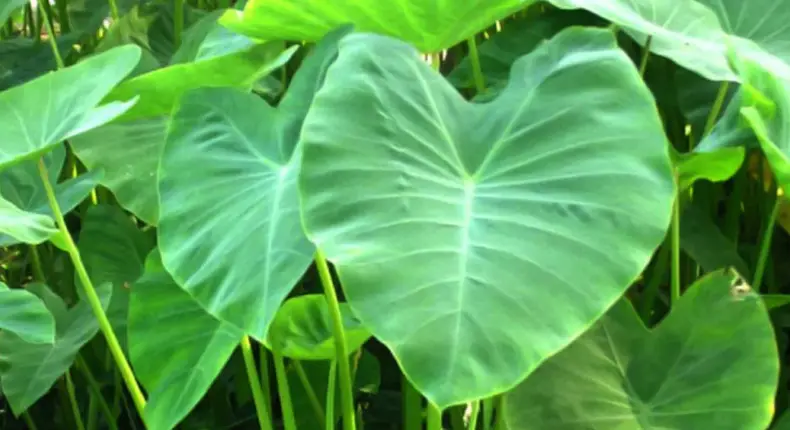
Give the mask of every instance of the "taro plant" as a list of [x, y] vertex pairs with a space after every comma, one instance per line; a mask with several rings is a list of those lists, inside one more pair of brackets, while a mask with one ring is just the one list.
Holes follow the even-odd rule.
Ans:
[[790, 184], [790, 36], [786, 36], [790, 3], [762, 0], [491, 0], [487, 1], [147, 0], [0, 1], [0, 427], [12, 429], [380, 429], [429, 430], [788, 429], [787, 335], [790, 297], [790, 205], [784, 192]]

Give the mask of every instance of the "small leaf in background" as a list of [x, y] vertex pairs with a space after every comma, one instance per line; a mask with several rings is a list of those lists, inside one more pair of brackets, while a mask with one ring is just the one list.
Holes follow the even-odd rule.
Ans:
[[120, 117], [118, 121], [124, 121], [170, 114], [174, 106], [182, 96], [190, 90], [198, 88], [228, 87], [249, 88], [260, 78], [283, 66], [299, 47], [295, 46], [283, 50], [283, 42], [269, 42], [255, 45], [245, 50], [192, 63], [176, 64], [138, 76], [122, 83], [105, 98], [104, 102], [124, 100], [139, 96], [139, 101], [130, 109]]
[[358, 31], [382, 34], [401, 39], [414, 45], [423, 52], [433, 53], [446, 49], [482, 30], [492, 23], [526, 7], [535, 1], [529, 0], [469, 0], [459, 3], [453, 3], [442, 0], [407, 0], [394, 3], [375, 0], [358, 0], [354, 2], [315, 0], [270, 0], [265, 2], [257, 1], [249, 2], [242, 11], [228, 10], [219, 22], [237, 32], [263, 40], [318, 41], [336, 27], [351, 23]]
[[171, 64], [174, 64], [205, 60], [229, 54], [247, 49], [255, 44], [254, 40], [244, 35], [238, 34], [219, 24], [218, 20], [225, 10], [217, 10], [203, 17], [188, 29], [184, 34], [182, 43], [171, 59]]
[[[71, 309], [66, 310], [66, 306], [58, 296], [52, 293], [44, 285], [37, 288], [28, 288], [42, 298], [55, 319], [56, 336], [53, 344], [32, 344], [9, 332], [0, 331], [0, 384], [15, 416], [18, 416], [49, 391], [52, 386], [71, 366], [80, 349], [94, 337], [99, 330], [99, 325], [88, 302], [83, 300]], [[112, 293], [109, 285], [104, 285], [96, 290], [105, 309]]]
[[0, 168], [6, 168], [25, 160], [35, 158], [45, 153], [63, 140], [108, 122], [130, 107], [134, 102], [134, 94], [122, 102], [96, 107], [103, 97], [134, 68], [140, 57], [140, 49], [133, 46], [124, 46], [90, 58], [73, 66], [43, 76], [22, 85], [0, 93], [0, 130], [4, 131], [0, 138]]
[[171, 429], [186, 416], [203, 396], [220, 372], [241, 340], [243, 333], [238, 329], [211, 316], [186, 292], [176, 284], [162, 266], [159, 251], [155, 250], [147, 257], [144, 276], [132, 285], [129, 315], [129, 347], [131, 360], [136, 374], [149, 393], [149, 402], [145, 410], [147, 424], [150, 428]]
[[747, 279], [751, 278], [749, 267], [739, 254], [735, 243], [723, 234], [702, 205], [695, 201], [685, 206], [680, 216], [680, 237], [682, 250], [691, 257], [706, 271], [710, 272], [729, 267], [733, 267]]
[[548, 361], [506, 397], [507, 424], [510, 428], [521, 430], [555, 428], [570, 430], [608, 430], [616, 428], [643, 429], [708, 429], [726, 430], [765, 429], [771, 421], [779, 371], [774, 333], [767, 311], [759, 297], [727, 271], [718, 271], [702, 278], [688, 289], [666, 318], [652, 331], [645, 328], [630, 303], [623, 298], [596, 325], [570, 346]]
[[11, 289], [5, 284], [0, 281], [0, 331], [6, 331], [18, 336], [20, 340], [32, 344], [53, 343], [55, 339], [55, 322], [53, 316], [42, 301], [34, 294], [24, 289]]
[[262, 342], [276, 311], [312, 262], [314, 249], [302, 231], [296, 182], [301, 159], [301, 150], [298, 146], [302, 123], [326, 68], [336, 52], [335, 40], [349, 30], [341, 29], [327, 36], [304, 62], [278, 108], [273, 108], [258, 96], [233, 89], [201, 89], [186, 93], [170, 125], [159, 171], [160, 219], [158, 235], [163, 262], [176, 281], [213, 315], [242, 329]]
[[705, 180], [713, 182], [722, 182], [731, 178], [739, 169], [743, 163], [745, 156], [745, 149], [742, 147], [730, 147], [728, 148], [722, 148], [708, 152], [694, 152], [678, 154], [675, 161], [675, 166], [678, 177], [679, 184], [678, 185], [680, 190], [686, 190], [695, 182], [699, 180]]
[[[301, 360], [332, 360], [336, 355], [332, 326], [326, 298], [321, 294], [311, 294], [296, 297], [286, 300], [277, 312], [269, 330], [266, 341], [266, 346], [271, 349], [277, 351], [286, 357]], [[358, 349], [370, 338], [370, 334], [353, 315], [347, 304], [341, 302], [340, 307], [344, 327], [347, 349], [349, 353]]]
[[[10, 168], [0, 171], [0, 195], [18, 208], [31, 213], [55, 217], [49, 204], [38, 169], [38, 160], [27, 160]], [[64, 145], [58, 145], [53, 150], [42, 157], [47, 168], [50, 183], [54, 185], [55, 195], [62, 212], [68, 213], [87, 197], [96, 186], [103, 175], [103, 171], [98, 169], [60, 183], [58, 181], [65, 159], [66, 151]], [[8, 235], [0, 235], [0, 246], [9, 246], [21, 242]]]
[[113, 192], [120, 205], [148, 224], [155, 226], [158, 222], [157, 172], [161, 150], [164, 144], [169, 117], [158, 116], [130, 121], [114, 122], [87, 132], [71, 139], [72, 148], [79, 159], [91, 170], [102, 170], [106, 172], [99, 183]]
[[[23, 84], [48, 72], [55, 70], [57, 66], [52, 54], [51, 45], [46, 41], [35, 41], [23, 38], [14, 38], [0, 41], [0, 91], [6, 90], [14, 86]], [[77, 40], [76, 34], [67, 34], [58, 36], [57, 45], [61, 55], [66, 56], [71, 52], [72, 46]]]
[[[127, 351], [127, 326], [129, 303], [129, 286], [143, 274], [145, 258], [154, 246], [154, 237], [141, 231], [132, 219], [118, 207], [102, 204], [89, 207], [83, 220], [78, 242], [78, 246], [82, 260], [93, 283], [97, 285], [107, 283], [111, 284], [113, 289], [112, 299], [107, 310], [108, 317], [123, 349]], [[79, 286], [77, 291], [82, 294], [83, 289], [76, 274], [74, 284]]]
[[509, 84], [492, 103], [468, 103], [406, 43], [378, 35], [353, 33], [341, 41], [337, 60], [333, 63], [306, 119], [302, 135], [304, 158], [300, 177], [303, 217], [308, 236], [336, 267], [349, 306], [369, 330], [392, 351], [405, 374], [425, 397], [441, 408], [493, 395], [519, 383], [544, 360], [563, 348], [586, 329], [616, 301], [645, 266], [668, 229], [675, 190], [664, 134], [651, 96], [629, 58], [618, 47], [610, 30], [569, 27], [514, 64]]

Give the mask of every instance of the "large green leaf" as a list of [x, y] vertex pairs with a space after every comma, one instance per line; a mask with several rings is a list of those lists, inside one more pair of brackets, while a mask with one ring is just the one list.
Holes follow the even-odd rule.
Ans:
[[3, 132], [0, 142], [0, 169], [27, 159], [38, 157], [65, 139], [104, 124], [121, 114], [134, 104], [134, 93], [122, 100], [132, 100], [96, 107], [104, 96], [134, 68], [140, 57], [140, 49], [134, 46], [124, 46], [90, 58], [76, 65], [40, 77], [25, 84], [0, 93], [0, 128]]
[[[331, 319], [326, 299], [322, 294], [310, 294], [288, 299], [277, 312], [269, 330], [266, 341], [267, 347], [287, 357], [300, 360], [330, 360], [336, 357]], [[370, 338], [370, 334], [353, 315], [347, 304], [341, 303], [340, 308], [346, 340], [347, 350], [350, 354], [355, 351]]]
[[[37, 160], [27, 160], [10, 168], [0, 171], [0, 195], [21, 210], [41, 215], [53, 216], [39, 172]], [[50, 152], [42, 157], [47, 168], [50, 183], [53, 184], [57, 200], [63, 213], [68, 213], [87, 197], [103, 175], [103, 171], [99, 169], [57, 184], [65, 159], [66, 151], [64, 145], [58, 145]], [[9, 246], [21, 242], [8, 235], [0, 235], [0, 246]]]
[[[35, 292], [44, 302], [55, 317], [56, 336], [53, 344], [31, 344], [10, 332], [0, 331], [0, 384], [14, 414], [18, 416], [49, 391], [52, 386], [70, 367], [80, 349], [95, 336], [99, 329], [98, 323], [87, 301], [81, 301], [73, 308], [66, 310], [66, 305], [43, 285], [31, 286], [27, 288]], [[105, 308], [110, 296], [109, 286], [103, 286], [99, 290], [100, 298]]]
[[669, 58], [680, 65], [712, 80], [739, 81], [729, 66], [726, 53], [727, 38], [715, 14], [708, 8], [692, 0], [547, 0], [560, 8], [577, 8], [586, 9], [616, 24], [637, 42], [644, 46], [650, 38], [650, 52]]
[[366, 327], [392, 350], [407, 376], [431, 402], [443, 407], [493, 395], [516, 385], [538, 365], [576, 338], [612, 305], [643, 268], [668, 228], [674, 187], [666, 141], [651, 96], [628, 57], [617, 46], [611, 31], [574, 28], [564, 31], [515, 63], [509, 84], [495, 101], [483, 104], [468, 103], [407, 44], [382, 36], [366, 34], [346, 37], [308, 116], [302, 135], [305, 150], [300, 180], [304, 222], [310, 238], [336, 266], [349, 304]]
[[158, 116], [123, 122], [114, 122], [82, 134], [71, 140], [72, 147], [78, 158], [91, 170], [100, 169], [108, 173], [104, 175], [100, 183], [112, 191], [120, 204], [148, 224], [154, 225], [158, 224], [158, 199], [156, 186], [157, 180], [156, 174], [161, 151], [164, 143], [169, 117]]
[[228, 10], [220, 22], [237, 32], [265, 40], [276, 39], [316, 41], [338, 26], [350, 23], [358, 30], [388, 35], [411, 43], [424, 52], [436, 52], [448, 48], [532, 3], [532, 0], [468, 0], [461, 2], [449, 2], [442, 0], [406, 0], [395, 2], [384, 2], [377, 0], [358, 0], [354, 2], [334, 0], [250, 0], [242, 11]]
[[9, 289], [6, 284], [0, 282], [0, 331], [8, 331], [19, 337], [22, 341], [33, 344], [53, 343], [55, 339], [55, 322], [53, 317], [41, 300], [30, 292], [23, 289]]
[[[107, 315], [123, 348], [127, 350], [127, 327], [129, 304], [129, 286], [142, 275], [146, 256], [154, 246], [154, 236], [145, 233], [138, 229], [134, 221], [118, 207], [102, 204], [90, 207], [84, 217], [79, 237], [78, 246], [82, 260], [93, 283], [98, 284], [110, 283], [113, 289], [112, 298], [107, 310]], [[81, 285], [79, 279], [75, 275], [75, 285]], [[81, 294], [83, 288], [77, 288]]]
[[302, 231], [296, 182], [302, 153], [297, 147], [303, 121], [324, 70], [335, 51], [334, 39], [347, 30], [339, 30], [319, 44], [294, 77], [289, 91], [276, 109], [254, 95], [231, 89], [201, 89], [186, 94], [170, 125], [159, 171], [160, 216], [158, 233], [163, 262], [176, 281], [213, 315], [240, 328], [263, 342], [268, 328], [280, 305], [311, 263], [314, 249]]
[[621, 301], [585, 335], [547, 362], [506, 397], [507, 423], [512, 430], [540, 429], [589, 430], [631, 429], [724, 430], [765, 429], [771, 420], [779, 373], [776, 347], [772, 325], [761, 299], [727, 271], [719, 271], [704, 277], [689, 289], [664, 321], [654, 331], [648, 331], [628, 301]]
[[169, 114], [178, 100], [189, 90], [208, 87], [236, 87], [249, 89], [257, 80], [286, 63], [299, 46], [294, 46], [283, 51], [283, 42], [271, 42], [255, 45], [247, 49], [229, 54], [191, 63], [176, 64], [141, 75], [122, 83], [109, 94], [105, 101], [125, 100], [138, 95], [140, 100], [119, 119], [130, 120]]
[[147, 425], [151, 428], [170, 429], [183, 419], [204, 395], [229, 358], [241, 339], [243, 333], [231, 325], [220, 321], [206, 313], [194, 299], [177, 285], [163, 268], [158, 250], [154, 250], [146, 260], [145, 275], [132, 285], [129, 315], [129, 334], [130, 356], [136, 374], [150, 394], [145, 412]]

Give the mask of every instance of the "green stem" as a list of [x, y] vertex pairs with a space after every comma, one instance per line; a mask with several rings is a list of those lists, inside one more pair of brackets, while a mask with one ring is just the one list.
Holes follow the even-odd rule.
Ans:
[[401, 375], [401, 388], [403, 400], [403, 410], [404, 416], [403, 421], [405, 430], [422, 429], [422, 398], [421, 396], [404, 375]]
[[504, 400], [505, 399], [503, 395], [497, 396], [496, 405], [496, 416], [495, 421], [494, 430], [506, 430], [505, 418], [506, 412], [506, 404]]
[[772, 209], [769, 218], [764, 226], [759, 252], [752, 284], [752, 289], [757, 292], [760, 292], [762, 282], [771, 248], [771, 244], [777, 218], [780, 210], [783, 196], [777, 195]]
[[261, 430], [272, 430], [273, 428], [269, 412], [262, 392], [261, 385], [256, 368], [254, 358], [250, 341], [248, 336], [244, 336], [241, 341], [240, 344], [245, 365], [259, 423]]
[[729, 85], [729, 82], [723, 81], [720, 86], [716, 98], [707, 118], [703, 131], [702, 138], [708, 135], [714, 126], [720, 113], [724, 103], [727, 93]]
[[471, 62], [474, 81], [477, 92], [482, 94], [485, 90], [485, 81], [480, 62], [475, 36], [474, 35], [468, 39], [469, 57]]
[[66, 383], [69, 400], [75, 420], [75, 423], [77, 427], [77, 430], [85, 430], [85, 426], [80, 412], [76, 397], [74, 385], [71, 376], [70, 370], [67, 370], [65, 374]]
[[38, 428], [33, 420], [32, 416], [30, 414], [29, 410], [22, 414], [24, 420], [28, 428], [28, 430], [38, 430]]
[[91, 399], [95, 401], [98, 404], [99, 408], [105, 416], [108, 426], [113, 430], [117, 430], [118, 428], [116, 423], [115, 416], [104, 398], [99, 384], [85, 361], [80, 354], [76, 356], [76, 366], [83, 374], [87, 382], [92, 393]]
[[118, 340], [109, 321], [93, 284], [82, 261], [81, 256], [67, 227], [61, 210], [56, 198], [52, 185], [49, 181], [49, 176], [42, 158], [38, 164], [40, 177], [43, 183], [50, 207], [53, 212], [61, 235], [78, 277], [83, 287], [85, 296], [89, 303], [97, 319], [102, 332], [134, 402], [136, 408], [142, 420], [146, 403], [145, 398], [136, 380], [133, 372], [125, 356]]
[[428, 402], [427, 411], [427, 430], [442, 430], [442, 411], [432, 403]]
[[292, 360], [293, 367], [307, 395], [309, 401], [318, 421], [319, 425], [324, 422], [325, 415], [321, 403], [314, 390], [308, 378], [306, 373], [298, 360]]
[[70, 23], [68, 15], [68, 0], [55, 0], [56, 6], [58, 10], [58, 19], [60, 26], [61, 34], [69, 33], [71, 31], [70, 27]]
[[30, 250], [32, 261], [34, 279], [39, 282], [46, 283], [46, 277], [44, 273], [43, 268], [38, 250], [36, 245], [31, 245]]
[[277, 381], [277, 389], [280, 401], [283, 422], [285, 430], [297, 430], [288, 379], [284, 359], [282, 355], [278, 351], [274, 350], [272, 351]]
[[65, 67], [62, 57], [57, 46], [57, 42], [56, 35], [51, 24], [50, 20], [45, 7], [43, 5], [43, 1], [39, 1], [39, 9], [41, 13], [43, 22], [46, 27], [48, 35], [47, 39], [50, 45], [58, 69], [61, 69]]
[[649, 323], [654, 305], [661, 283], [664, 278], [669, 260], [671, 244], [669, 247], [666, 243], [658, 250], [657, 258], [652, 275], [645, 288], [642, 299], [640, 303], [640, 314], [645, 323]]
[[315, 254], [315, 260], [326, 298], [332, 322], [333, 334], [339, 371], [343, 416], [344, 430], [356, 430], [352, 384], [350, 367], [344, 329], [338, 301], [336, 294], [334, 285], [327, 262], [322, 252], [318, 249]]
[[174, 44], [177, 49], [180, 46], [184, 27], [184, 0], [174, 0]]
[[671, 305], [674, 306], [680, 298], [681, 284], [680, 249], [680, 195], [678, 194], [675, 199], [672, 215], [671, 234]]
[[643, 49], [642, 56], [640, 61], [639, 72], [641, 77], [644, 77], [646, 70], [647, 65], [650, 54], [650, 49], [652, 42], [652, 36], [648, 36], [646, 43]]
[[325, 430], [335, 430], [336, 426], [336, 421], [334, 413], [335, 409], [335, 396], [336, 392], [337, 368], [336, 360], [332, 360], [330, 365], [328, 377], [326, 400]]
[[269, 359], [268, 361], [269, 353], [264, 345], [260, 345], [259, 352], [259, 373], [261, 381], [262, 390], [267, 411], [268, 410], [272, 410], [271, 386], [269, 368]]
[[477, 424], [480, 408], [480, 401], [475, 401], [472, 405], [472, 409], [467, 427], [467, 429], [471, 430], [475, 430], [477, 428]]
[[491, 430], [493, 415], [494, 403], [494, 399], [489, 397], [482, 401], [483, 417], [483, 426], [484, 430]]
[[120, 19], [120, 15], [116, 0], [108, 0], [108, 2], [110, 9], [110, 15], [113, 21], [117, 21]]

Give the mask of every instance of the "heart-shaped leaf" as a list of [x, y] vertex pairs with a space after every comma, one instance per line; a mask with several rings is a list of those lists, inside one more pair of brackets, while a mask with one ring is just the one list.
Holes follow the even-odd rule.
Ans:
[[[336, 357], [332, 326], [328, 307], [325, 297], [319, 294], [311, 294], [297, 297], [287, 300], [278, 311], [271, 325], [267, 338], [266, 346], [271, 349], [277, 351], [285, 357], [301, 360], [330, 360]], [[351, 353], [358, 349], [370, 338], [370, 334], [353, 315], [347, 304], [341, 302], [340, 307], [346, 339], [347, 351]]]
[[689, 430], [707, 428], [724, 430], [765, 429], [771, 421], [779, 371], [773, 328], [762, 300], [728, 271], [718, 271], [704, 277], [691, 286], [668, 316], [652, 332], [646, 329], [628, 301], [622, 299], [585, 335], [547, 362], [506, 397], [507, 424], [514, 429], [608, 430], [617, 428]]
[[7, 331], [19, 337], [22, 341], [33, 344], [53, 343], [55, 339], [55, 322], [52, 315], [41, 300], [32, 293], [23, 289], [9, 289], [6, 284], [0, 282], [0, 331]]
[[24, 160], [38, 157], [65, 139], [99, 126], [110, 121], [134, 105], [134, 94], [120, 100], [132, 100], [96, 107], [104, 96], [134, 68], [140, 57], [139, 47], [128, 45], [89, 58], [73, 66], [42, 76], [27, 83], [0, 93], [0, 128], [3, 132], [0, 147], [0, 168], [5, 168]]
[[[27, 160], [0, 172], [0, 195], [21, 210], [39, 215], [54, 216], [49, 204], [39, 172], [38, 160]], [[96, 186], [103, 175], [103, 171], [98, 169], [57, 184], [65, 159], [66, 151], [64, 145], [58, 145], [50, 152], [42, 157], [47, 168], [50, 183], [54, 185], [55, 194], [59, 205], [63, 213], [68, 213], [87, 197]], [[0, 235], [0, 246], [8, 246], [20, 243], [20, 241], [8, 235]]]
[[[410, 381], [432, 402], [442, 408], [493, 395], [516, 385], [544, 360], [575, 339], [611, 306], [643, 268], [668, 229], [674, 189], [667, 144], [652, 98], [633, 65], [608, 30], [570, 28], [515, 63], [509, 84], [494, 101], [483, 104], [469, 103], [420, 58], [417, 51], [404, 42], [377, 35], [357, 34], [345, 38], [309, 113], [302, 134], [305, 152], [300, 179], [304, 224], [310, 238], [336, 266], [350, 307], [368, 329], [392, 350]], [[570, 258], [575, 270], [566, 270]]]
[[195, 300], [177, 285], [163, 268], [158, 250], [153, 250], [146, 260], [145, 274], [131, 288], [131, 297], [129, 305], [129, 339], [130, 357], [136, 374], [150, 394], [145, 412], [147, 425], [151, 428], [171, 429], [186, 416], [204, 395], [229, 358], [241, 339], [242, 332], [231, 325], [219, 321], [205, 312]]
[[[53, 344], [30, 344], [11, 332], [0, 331], [0, 384], [14, 414], [18, 416], [49, 391], [52, 386], [71, 366], [79, 350], [96, 335], [99, 329], [98, 323], [87, 301], [81, 301], [73, 308], [66, 310], [66, 306], [59, 297], [42, 285], [32, 285], [27, 288], [42, 298], [55, 319], [56, 337]], [[106, 308], [111, 292], [108, 284], [98, 289], [102, 305]]]
[[228, 10], [219, 22], [240, 33], [264, 40], [299, 40], [316, 41], [335, 28], [350, 23], [358, 30], [388, 35], [411, 43], [424, 52], [437, 52], [450, 47], [530, 4], [534, 0], [466, 0], [462, 2], [447, 2], [443, 0], [407, 0], [393, 3], [376, 0], [357, 0], [353, 2], [338, 0], [277, 0], [253, 1], [247, 3], [242, 11]]
[[349, 30], [341, 29], [327, 36], [307, 59], [293, 79], [289, 91], [276, 109], [255, 95], [231, 89], [201, 89], [186, 94], [170, 125], [159, 171], [160, 219], [158, 233], [163, 262], [176, 281], [213, 315], [240, 328], [260, 341], [265, 339], [268, 327], [280, 305], [311, 263], [314, 249], [302, 231], [296, 182], [302, 153], [297, 147], [303, 121], [326, 65], [335, 54], [335, 39]]
[[247, 49], [229, 54], [191, 63], [176, 64], [141, 75], [124, 82], [109, 94], [105, 101], [124, 100], [138, 95], [141, 99], [118, 120], [124, 121], [170, 114], [177, 101], [189, 90], [210, 87], [231, 87], [250, 88], [257, 80], [284, 65], [299, 47], [294, 46], [284, 50], [282, 42], [271, 42], [255, 45]]

